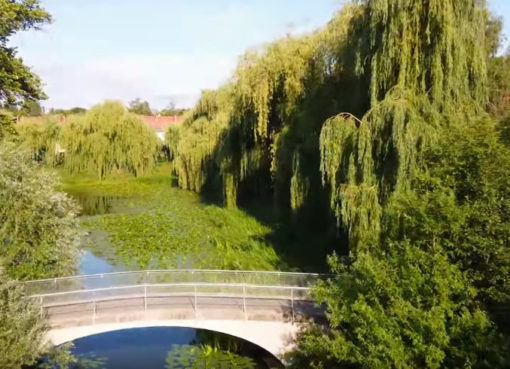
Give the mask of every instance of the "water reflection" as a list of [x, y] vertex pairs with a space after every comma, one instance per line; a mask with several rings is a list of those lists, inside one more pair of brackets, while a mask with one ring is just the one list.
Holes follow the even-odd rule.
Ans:
[[110, 213], [114, 201], [119, 198], [111, 196], [100, 196], [88, 194], [78, 193], [74, 193], [70, 195], [79, 203], [81, 208], [80, 215], [85, 216], [102, 215]]
[[185, 328], [168, 328], [154, 327], [116, 331], [87, 337], [74, 341], [73, 354], [80, 359], [71, 369], [91, 369], [95, 368], [110, 369], [204, 369], [208, 368], [223, 369], [255, 369], [284, 368], [281, 364], [270, 354], [259, 347], [240, 339], [226, 335], [208, 331]]
[[167, 356], [165, 369], [205, 369], [209, 368], [220, 369], [256, 369], [256, 362], [251, 358], [238, 355], [229, 351], [207, 345], [201, 345], [199, 346], [174, 346]]
[[78, 274], [82, 275], [101, 274], [123, 271], [125, 268], [120, 265], [115, 265], [104, 258], [106, 257], [99, 256], [90, 251], [83, 251], [83, 252], [78, 262]]

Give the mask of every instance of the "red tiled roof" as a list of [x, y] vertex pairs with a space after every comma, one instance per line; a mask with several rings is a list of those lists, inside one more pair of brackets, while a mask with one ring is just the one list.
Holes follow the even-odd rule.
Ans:
[[[182, 123], [185, 117], [175, 115], [177, 116], [140, 116], [140, 117], [148, 127], [152, 128], [155, 132], [165, 132], [168, 126], [175, 124]], [[21, 117], [19, 122], [29, 121], [35, 123], [40, 123], [40, 124], [48, 122], [48, 117], [44, 116], [39, 117]], [[67, 118], [64, 114], [58, 117], [58, 123], [63, 124], [67, 123]]]
[[181, 123], [184, 119], [183, 116], [141, 116], [142, 119], [146, 124], [148, 126], [157, 132], [164, 132], [169, 125]]

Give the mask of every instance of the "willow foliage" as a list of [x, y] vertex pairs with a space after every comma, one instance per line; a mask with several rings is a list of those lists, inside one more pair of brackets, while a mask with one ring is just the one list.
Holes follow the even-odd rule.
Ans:
[[[188, 123], [183, 126], [180, 137], [193, 133], [189, 146], [179, 142], [187, 159], [192, 159], [191, 144], [202, 147], [198, 158], [179, 165], [180, 176], [199, 178], [197, 190], [202, 190], [211, 176], [221, 177], [223, 198], [229, 207], [235, 205], [240, 197], [267, 190], [283, 206], [297, 212], [312, 209], [313, 216], [332, 213], [340, 231], [348, 235], [349, 263], [332, 265], [334, 271], [346, 274], [318, 291], [318, 299], [328, 305], [331, 329], [310, 333], [299, 343], [308, 356], [301, 367], [374, 367], [381, 368], [504, 367], [503, 358], [486, 347], [499, 349], [496, 329], [483, 309], [490, 309], [491, 303], [509, 301], [510, 255], [508, 244], [507, 187], [508, 150], [499, 141], [499, 134], [485, 110], [493, 98], [489, 91], [495, 84], [488, 81], [488, 67], [497, 29], [486, 22], [491, 18], [483, 0], [359, 0], [348, 5], [323, 29], [302, 38], [286, 38], [255, 52], [246, 53], [228, 86], [228, 98], [217, 104], [206, 94]], [[218, 117], [222, 117], [219, 133], [212, 138], [212, 148], [201, 142]], [[329, 199], [328, 209], [319, 207], [325, 194]]]
[[[255, 113], [257, 118], [254, 128], [258, 137], [264, 140], [270, 133], [270, 114], [275, 112], [282, 122], [289, 116], [304, 93], [304, 80], [309, 72], [309, 62], [314, 54], [316, 44], [310, 38], [300, 39], [288, 38], [267, 47], [261, 55], [254, 51], [246, 53], [241, 60], [234, 78], [236, 82], [235, 87], [241, 101], [240, 108], [245, 112]], [[273, 103], [283, 103], [272, 113]], [[286, 97], [278, 101], [273, 101], [279, 98], [278, 94]]]
[[85, 171], [96, 173], [99, 178], [103, 178], [117, 170], [122, 170], [138, 176], [148, 172], [153, 168], [160, 145], [157, 136], [137, 116], [129, 112], [122, 104], [117, 102], [108, 101], [94, 107], [83, 116], [76, 115], [69, 117], [69, 121], [63, 128], [61, 136], [61, 145], [66, 151], [64, 164], [69, 172], [74, 173]]
[[486, 102], [487, 71], [486, 66], [486, 41], [484, 32], [487, 19], [487, 11], [482, 1], [466, 0], [389, 1], [385, 0], [367, 0], [362, 2], [365, 6], [365, 11], [357, 27], [362, 34], [357, 45], [358, 67], [361, 73], [369, 73], [371, 82], [371, 92], [372, 102], [384, 99], [387, 92], [395, 86], [407, 89], [417, 93], [426, 93], [434, 104], [441, 107], [453, 102], [471, 105], [473, 100], [481, 106]]
[[[355, 249], [361, 244], [365, 245], [379, 242], [373, 232], [380, 229], [381, 212], [376, 207], [385, 205], [392, 193], [409, 188], [416, 173], [423, 169], [423, 164], [420, 160], [422, 150], [433, 142], [435, 133], [440, 126], [447, 126], [478, 113], [482, 113], [487, 100], [487, 57], [484, 32], [487, 10], [475, 1], [400, 1], [371, 0], [360, 3], [364, 10], [357, 17], [353, 18], [352, 31], [356, 41], [347, 47], [353, 47], [357, 60], [357, 74], [370, 82], [370, 108], [361, 118], [354, 144], [350, 136], [334, 138], [341, 141], [329, 140], [331, 127], [326, 124], [321, 137], [322, 172], [331, 187], [332, 203], [338, 216], [351, 233], [351, 247]], [[337, 155], [340, 149], [340, 156], [351, 156], [353, 161], [333, 162], [327, 157]], [[336, 124], [337, 129], [344, 131], [340, 124]], [[350, 177], [345, 178], [345, 173], [353, 173]]]
[[29, 120], [25, 122], [18, 123], [15, 128], [20, 138], [21, 143], [21, 147], [32, 153], [34, 160], [42, 161], [48, 165], [53, 166], [57, 165], [60, 161], [60, 148], [59, 140], [61, 132], [61, 127], [56, 121], [56, 117], [51, 117], [49, 121], [41, 123], [39, 122], [33, 122]]
[[[304, 97], [305, 87], [304, 83], [307, 76], [317, 43], [313, 37], [303, 39], [287, 38], [269, 46], [261, 52], [251, 51], [242, 57], [231, 82], [216, 93], [206, 92], [191, 114], [190, 121], [184, 124], [183, 131], [196, 131], [193, 120], [197, 121], [196, 125], [216, 127], [213, 134], [205, 133], [213, 145], [212, 149], [204, 148], [198, 156], [204, 160], [193, 161], [184, 144], [180, 153], [189, 158], [187, 166], [182, 165], [182, 161], [177, 163], [179, 177], [196, 177], [195, 171], [200, 170], [205, 174], [211, 166], [203, 166], [205, 160], [215, 164], [211, 167], [220, 172], [224, 202], [229, 206], [236, 206], [239, 185], [260, 172], [264, 172], [266, 176], [278, 176], [278, 167], [276, 142], [280, 131], [292, 115], [296, 113], [296, 105]], [[296, 185], [304, 189], [303, 180], [295, 178]], [[289, 165], [293, 166], [291, 158]], [[189, 166], [195, 162], [195, 167]], [[202, 119], [207, 118], [208, 123]]]
[[231, 111], [225, 107], [230, 106], [230, 92], [228, 86], [219, 91], [205, 91], [194, 109], [190, 112], [181, 126], [171, 126], [166, 134], [166, 142], [172, 155], [173, 168], [181, 188], [192, 190], [199, 192], [205, 184], [208, 170], [214, 162], [213, 156], [222, 133], [229, 122]]

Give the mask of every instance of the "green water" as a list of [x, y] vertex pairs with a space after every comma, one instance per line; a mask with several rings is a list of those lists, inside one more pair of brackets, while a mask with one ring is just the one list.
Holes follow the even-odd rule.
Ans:
[[144, 178], [120, 177], [100, 182], [93, 179], [73, 177], [64, 179], [63, 190], [75, 198], [82, 208], [81, 223], [84, 233], [82, 240], [82, 257], [79, 263], [80, 272], [84, 274], [108, 272], [122, 270], [184, 268], [258, 270], [288, 269], [277, 253], [269, 238], [274, 230], [242, 210], [230, 210], [214, 205], [204, 204], [198, 195], [172, 187], [168, 167], [162, 165], [154, 175]]

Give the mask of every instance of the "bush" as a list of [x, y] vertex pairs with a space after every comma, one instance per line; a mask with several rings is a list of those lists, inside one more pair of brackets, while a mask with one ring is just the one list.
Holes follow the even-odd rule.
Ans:
[[78, 223], [76, 216], [78, 210], [76, 205], [66, 194], [55, 191], [58, 182], [54, 176], [38, 167], [26, 152], [20, 151], [12, 144], [2, 143], [0, 150], [0, 239], [2, 246], [0, 253], [0, 261], [6, 273], [12, 277], [20, 279], [32, 279], [59, 276], [73, 273], [75, 266], [75, 260], [79, 238]]

